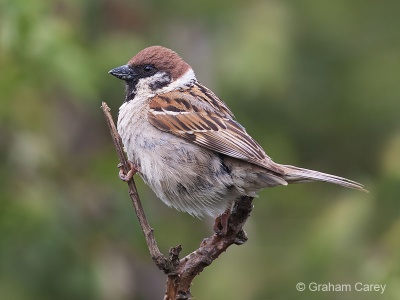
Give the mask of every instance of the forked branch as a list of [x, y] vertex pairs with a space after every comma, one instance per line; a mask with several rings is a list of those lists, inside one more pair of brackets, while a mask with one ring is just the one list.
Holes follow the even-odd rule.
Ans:
[[[253, 198], [249, 197], [242, 197], [241, 201], [236, 201], [233, 208], [227, 224], [228, 227], [225, 235], [215, 234], [207, 238], [202, 241], [199, 248], [180, 260], [179, 255], [182, 248], [178, 246], [170, 248], [168, 259], [161, 253], [157, 245], [153, 232], [146, 218], [139, 198], [134, 180], [132, 179], [128, 181], [129, 192], [136, 214], [145, 237], [150, 254], [157, 267], [168, 275], [164, 300], [191, 299], [190, 289], [193, 279], [216, 259], [223, 252], [233, 244], [241, 245], [248, 240], [243, 230], [243, 226], [248, 218], [253, 207], [252, 202]], [[101, 106], [114, 143], [115, 148], [121, 164], [122, 171], [126, 174], [130, 168], [130, 166], [125, 155], [122, 142], [116, 128], [107, 104], [104, 101]]]

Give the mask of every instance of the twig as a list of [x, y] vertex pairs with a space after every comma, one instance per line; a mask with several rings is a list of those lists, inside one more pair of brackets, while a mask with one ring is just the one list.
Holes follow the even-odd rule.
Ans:
[[226, 251], [231, 244], [241, 245], [247, 241], [246, 233], [242, 230], [243, 226], [249, 217], [253, 207], [252, 203], [253, 197], [244, 197], [235, 203], [228, 221], [228, 229], [227, 234], [223, 236], [216, 234], [204, 239], [201, 243], [199, 248], [180, 260], [179, 264], [176, 269], [176, 274], [169, 274], [167, 281], [167, 289], [164, 300], [173, 300], [177, 299], [184, 300], [191, 299], [191, 294], [190, 289], [193, 279], [202, 272], [204, 268], [210, 265], [214, 260], [218, 258], [220, 254]]
[[[149, 224], [146, 217], [141, 203], [139, 197], [134, 180], [132, 179], [128, 181], [129, 192], [136, 215], [139, 221], [140, 225], [145, 237], [147, 245], [149, 249], [151, 257], [159, 269], [167, 273], [171, 270], [171, 261], [166, 258], [160, 251], [157, 245], [156, 241], [154, 237], [153, 230]], [[122, 169], [125, 174], [129, 171], [130, 167], [129, 165], [123, 149], [123, 145], [110, 112], [110, 109], [106, 103], [102, 102], [102, 109], [108, 126], [112, 137], [117, 154], [122, 165]]]
[[[180, 245], [169, 249], [169, 258], [167, 258], [160, 252], [153, 234], [153, 230], [150, 226], [145, 216], [133, 179], [128, 182], [130, 196], [152, 258], [158, 268], [168, 275], [165, 295], [163, 300], [191, 299], [191, 294], [190, 289], [193, 279], [202, 272], [204, 268], [208, 266], [233, 244], [240, 245], [247, 241], [247, 237], [242, 228], [250, 215], [253, 207], [252, 202], [253, 198], [244, 196], [240, 200], [235, 202], [228, 223], [227, 233], [224, 236], [216, 234], [204, 239], [201, 243], [199, 248], [180, 260], [179, 255], [182, 248]], [[122, 142], [110, 113], [110, 109], [104, 101], [101, 106], [105, 116], [120, 161], [122, 165], [122, 170], [126, 174], [130, 168], [124, 152]]]

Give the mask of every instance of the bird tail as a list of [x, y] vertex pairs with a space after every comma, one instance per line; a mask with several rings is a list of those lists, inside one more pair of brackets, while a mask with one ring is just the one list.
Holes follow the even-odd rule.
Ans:
[[285, 173], [283, 176], [285, 180], [289, 183], [297, 183], [317, 181], [321, 181], [335, 184], [340, 185], [344, 187], [356, 189], [361, 191], [368, 192], [363, 185], [357, 182], [341, 177], [329, 174], [307, 169], [297, 167], [288, 165], [281, 165]]

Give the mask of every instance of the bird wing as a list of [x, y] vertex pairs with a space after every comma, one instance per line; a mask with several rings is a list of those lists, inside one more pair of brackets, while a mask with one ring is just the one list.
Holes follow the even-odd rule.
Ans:
[[[221, 100], [210, 105], [209, 100], [204, 101], [203, 94], [198, 95], [194, 92], [180, 91], [173, 91], [156, 96], [151, 100], [148, 115], [149, 122], [158, 129], [183, 138], [193, 143], [219, 153], [246, 161], [263, 167], [279, 174], [284, 174], [284, 171], [268, 157], [262, 148], [246, 131], [241, 125], [232, 118], [232, 114]], [[215, 106], [224, 105], [223, 109]]]

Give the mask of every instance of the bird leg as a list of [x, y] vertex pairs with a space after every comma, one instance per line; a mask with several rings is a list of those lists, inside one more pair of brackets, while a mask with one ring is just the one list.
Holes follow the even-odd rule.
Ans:
[[231, 205], [229, 205], [227, 209], [221, 214], [217, 216], [215, 220], [213, 229], [216, 234], [222, 236], [226, 236], [226, 235], [228, 231], [228, 221], [231, 214]]
[[128, 159], [128, 163], [130, 167], [130, 169], [127, 174], [124, 174], [124, 172], [122, 169], [122, 165], [120, 162], [117, 167], [120, 169], [119, 174], [119, 178], [123, 181], [127, 182], [132, 179], [133, 176], [139, 171], [137, 167], [130, 161]]

